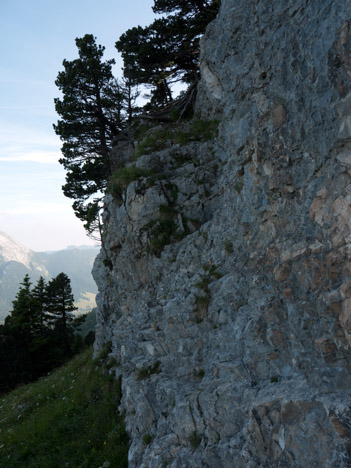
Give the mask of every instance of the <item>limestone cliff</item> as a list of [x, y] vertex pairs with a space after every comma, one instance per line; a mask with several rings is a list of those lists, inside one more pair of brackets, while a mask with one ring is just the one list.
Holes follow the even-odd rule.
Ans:
[[100, 290], [96, 351], [111, 340], [111, 357], [116, 358], [115, 375], [122, 375], [123, 408], [132, 442], [129, 457], [129, 467], [160, 468], [227, 467], [351, 467], [351, 24], [351, 3], [344, 0], [223, 0], [220, 12], [202, 40], [201, 78], [195, 107], [203, 122], [220, 121], [216, 138], [189, 137], [178, 143], [164, 137], [164, 145], [137, 158], [135, 180], [128, 185], [119, 202], [110, 195], [105, 198], [105, 249], [96, 261], [94, 274]]

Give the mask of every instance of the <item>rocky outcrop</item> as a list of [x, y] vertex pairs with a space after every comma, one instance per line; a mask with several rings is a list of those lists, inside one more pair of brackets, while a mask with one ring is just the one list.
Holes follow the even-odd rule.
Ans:
[[105, 206], [105, 246], [96, 263], [94, 274], [100, 290], [96, 351], [111, 340], [111, 355], [118, 363], [112, 372], [122, 376], [122, 405], [132, 442], [128, 459], [131, 467], [313, 467], [351, 467], [351, 257], [351, 12], [347, 2], [335, 0], [308, 1], [222, 0], [221, 10], [202, 41], [201, 76], [196, 106], [204, 121], [219, 120], [218, 137], [167, 145], [137, 159], [138, 178], [128, 185], [120, 203], [107, 195]]

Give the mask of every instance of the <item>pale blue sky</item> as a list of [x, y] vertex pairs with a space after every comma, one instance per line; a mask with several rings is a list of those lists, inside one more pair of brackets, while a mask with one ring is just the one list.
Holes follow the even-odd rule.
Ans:
[[113, 45], [122, 33], [130, 27], [149, 24], [154, 19], [151, 0], [0, 0], [0, 229], [34, 251], [62, 249], [70, 245], [93, 243], [85, 235], [81, 222], [75, 218], [71, 207], [72, 201], [63, 196], [61, 187], [64, 182], [64, 171], [59, 162], [61, 142], [54, 132], [52, 126], [57, 120], [53, 101], [59, 94], [54, 82], [62, 66], [62, 59], [72, 60], [78, 56], [74, 38], [90, 34], [95, 34], [98, 43], [106, 46], [105, 59], [116, 58], [115, 74], [119, 76], [122, 63]]

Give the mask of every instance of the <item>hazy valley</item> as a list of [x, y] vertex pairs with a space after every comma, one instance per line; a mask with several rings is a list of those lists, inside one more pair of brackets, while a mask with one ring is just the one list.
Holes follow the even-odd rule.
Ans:
[[18, 243], [5, 233], [0, 231], [0, 322], [2, 322], [11, 309], [13, 300], [14, 300], [20, 284], [27, 273], [34, 284], [42, 275], [45, 279], [49, 279], [62, 272], [66, 273], [71, 279], [72, 288], [76, 303], [80, 311], [90, 311], [95, 305], [95, 296], [97, 292], [97, 288], [91, 274], [92, 267], [96, 256], [98, 252], [98, 247], [83, 246], [75, 247], [70, 247], [64, 250], [52, 252], [34, 252]]

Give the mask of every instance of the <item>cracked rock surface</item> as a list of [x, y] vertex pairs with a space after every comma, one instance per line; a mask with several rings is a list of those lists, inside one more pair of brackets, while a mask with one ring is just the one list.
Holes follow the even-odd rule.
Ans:
[[[107, 194], [104, 215], [105, 245], [95, 264], [94, 273], [99, 289], [96, 352], [111, 340], [111, 356], [120, 364], [111, 370], [117, 376], [122, 375], [122, 404], [131, 441], [128, 466], [143, 468], [345, 467], [351, 467], [351, 87], [351, 11], [349, 2], [334, 0], [271, 0], [223, 0], [220, 12], [202, 40], [201, 66], [202, 74], [195, 108], [204, 120], [219, 119], [218, 136], [210, 141], [190, 141], [183, 146], [175, 144], [137, 158], [136, 167], [157, 171], [157, 178], [141, 177], [128, 185], [121, 204]], [[168, 238], [160, 239], [166, 230]]]

